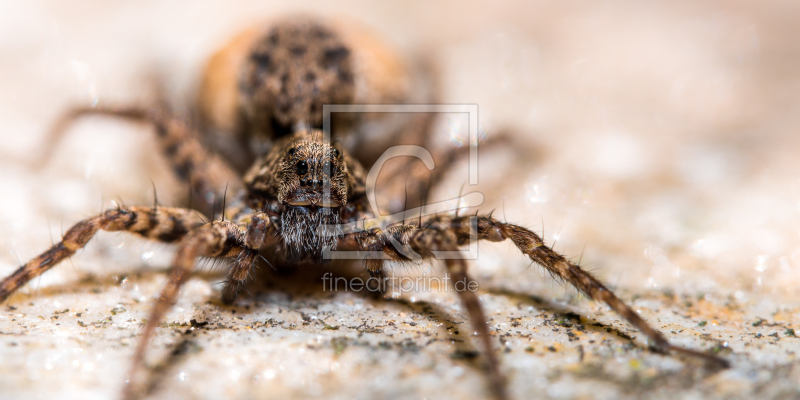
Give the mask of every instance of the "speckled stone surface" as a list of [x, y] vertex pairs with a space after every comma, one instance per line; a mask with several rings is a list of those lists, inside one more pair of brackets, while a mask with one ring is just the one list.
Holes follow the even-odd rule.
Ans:
[[[161, 204], [180, 204], [186, 191], [170, 174], [147, 129], [103, 119], [88, 119], [76, 124], [54, 157], [38, 169], [28, 167], [53, 119], [71, 104], [133, 102], [148, 98], [141, 88], [153, 69], [167, 78], [173, 102], [189, 104], [203, 59], [240, 28], [264, 18], [298, 11], [345, 15], [366, 22], [406, 52], [432, 50], [443, 76], [444, 102], [478, 104], [485, 132], [508, 131], [518, 145], [481, 153], [479, 190], [487, 196], [482, 210], [538, 231], [559, 251], [582, 262], [676, 344], [721, 355], [733, 363], [732, 369], [713, 372], [694, 360], [652, 352], [640, 334], [603, 305], [587, 300], [523, 259], [508, 243], [482, 245], [472, 267], [512, 395], [519, 399], [611, 399], [800, 398], [800, 337], [800, 230], [800, 56], [796, 44], [800, 6], [790, 2], [612, 2], [603, 4], [524, 2], [487, 7], [470, 1], [409, 5], [404, 2], [286, 3], [260, 2], [31, 2], [0, 5], [0, 254], [0, 277], [51, 245], [68, 226], [119, 199], [128, 204], [151, 204], [155, 184]], [[305, 268], [286, 275], [263, 271], [233, 308], [218, 301], [222, 268], [205, 263], [187, 285], [153, 341], [148, 359], [156, 374], [151, 397], [195, 399], [382, 398], [486, 398], [489, 394], [472, 332], [454, 294], [436, 287], [379, 301], [355, 292], [326, 290], [321, 279], [327, 271], [349, 277], [362, 271]], [[0, 307], [0, 399], [108, 399], [118, 395], [143, 321], [164, 280], [173, 249], [124, 235], [100, 233], [84, 251], [27, 286]], [[456, 196], [467, 176], [457, 172], [432, 194], [436, 200]], [[395, 276], [440, 278], [442, 266], [394, 268]]]

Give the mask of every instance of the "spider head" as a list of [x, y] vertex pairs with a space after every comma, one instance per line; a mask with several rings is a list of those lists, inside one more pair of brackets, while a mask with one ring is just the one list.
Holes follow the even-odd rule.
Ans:
[[278, 200], [283, 204], [291, 206], [313, 208], [321, 207], [326, 208], [338, 208], [347, 203], [347, 186], [346, 182], [347, 170], [341, 150], [320, 140], [317, 134], [298, 140], [294, 141], [285, 147], [278, 166], [278, 173], [279, 187]]
[[286, 259], [295, 261], [311, 259], [322, 263], [324, 249], [335, 249], [338, 236], [329, 230], [331, 225], [335, 229], [341, 222], [340, 214], [342, 207], [347, 203], [349, 191], [354, 185], [348, 167], [359, 168], [338, 146], [324, 142], [320, 131], [297, 131], [293, 136], [278, 141], [269, 153], [262, 157], [245, 176], [245, 182], [251, 194], [269, 202], [277, 201], [284, 207], [280, 212], [280, 224]]
[[303, 208], [309, 210], [334, 211], [347, 203], [349, 192], [353, 186], [350, 168], [352, 161], [337, 144], [332, 145], [323, 141], [322, 131], [298, 131], [292, 136], [278, 141], [268, 154], [261, 158], [245, 175], [244, 180], [251, 194], [296, 209]]

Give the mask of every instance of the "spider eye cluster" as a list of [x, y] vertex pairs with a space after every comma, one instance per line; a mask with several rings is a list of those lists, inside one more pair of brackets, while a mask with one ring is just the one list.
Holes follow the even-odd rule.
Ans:
[[302, 175], [306, 174], [308, 171], [308, 165], [306, 161], [300, 161], [296, 163], [295, 167], [297, 174]]
[[342, 154], [340, 150], [335, 148], [329, 148], [321, 160], [317, 161], [312, 154], [311, 159], [300, 156], [302, 149], [301, 147], [292, 147], [286, 150], [286, 161], [290, 167], [298, 177], [300, 186], [317, 186], [322, 187], [325, 180], [329, 180], [333, 178], [337, 169], [337, 164], [341, 161]]

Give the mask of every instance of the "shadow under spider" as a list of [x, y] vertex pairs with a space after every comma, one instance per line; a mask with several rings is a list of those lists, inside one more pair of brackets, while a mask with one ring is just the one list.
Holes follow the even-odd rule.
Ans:
[[[450, 356], [451, 359], [456, 360], [462, 359], [467, 360], [471, 367], [485, 369], [489, 367], [485, 365], [480, 365], [476, 363], [479, 352], [471, 342], [468, 334], [471, 330], [468, 320], [457, 322], [453, 321], [448, 313], [440, 306], [426, 301], [420, 300], [413, 302], [405, 298], [398, 298], [394, 299], [384, 299], [388, 302], [400, 304], [423, 316], [431, 317], [435, 320], [444, 322], [444, 332], [451, 336], [443, 339], [436, 338], [429, 341], [426, 345], [436, 341], [451, 341], [456, 350]], [[459, 329], [459, 326], [465, 326], [465, 329]]]
[[[489, 288], [482, 288], [481, 290], [490, 294], [502, 296], [535, 306], [537, 308], [548, 311], [554, 314], [554, 317], [562, 317], [574, 320], [579, 324], [587, 331], [591, 331], [599, 333], [610, 333], [631, 347], [639, 348], [643, 348], [651, 352], [664, 355], [668, 354], [667, 352], [648, 344], [643, 347], [630, 335], [613, 326], [601, 323], [595, 319], [578, 313], [571, 309], [562, 305], [544, 299], [538, 296], [527, 293], [513, 291], [506, 288], [493, 287]], [[669, 356], [679, 358], [684, 361], [695, 362], [699, 361], [695, 358], [680, 354], [673, 353]], [[712, 375], [720, 370], [713, 368], [706, 368]], [[563, 325], [566, 329], [569, 326]]]
[[[504, 288], [491, 287], [481, 290], [490, 294], [497, 295], [535, 306], [537, 308], [553, 313], [555, 317], [562, 316], [569, 319], [576, 320], [578, 324], [583, 325], [586, 330], [601, 333], [613, 333], [614, 335], [627, 342], [636, 345], [634, 338], [613, 326], [603, 324], [593, 318], [583, 315], [578, 314], [574, 310], [554, 302], [546, 300], [536, 295], [522, 292], [517, 292]], [[585, 318], [586, 323], [580, 321]]]
[[[119, 272], [103, 274], [79, 272], [80, 277], [76, 280], [69, 280], [65, 282], [54, 284], [39, 288], [36, 280], [31, 281], [32, 289], [27, 292], [19, 291], [13, 294], [11, 298], [18, 300], [22, 299], [29, 300], [58, 296], [66, 294], [102, 293], [112, 287], [120, 287], [126, 279], [130, 279], [129, 284], [135, 284], [140, 281], [144, 282], [152, 279], [157, 276], [166, 276], [169, 271], [148, 266], [147, 267], [126, 272]], [[210, 272], [206, 270], [196, 270], [190, 275], [210, 282], [219, 278], [219, 273]]]
[[[285, 296], [281, 301], [284, 310], [299, 312], [304, 315], [299, 309], [316, 306], [315, 302], [327, 302], [342, 292], [327, 290], [322, 283], [323, 276], [329, 272], [336, 278], [352, 279], [361, 278], [365, 280], [369, 276], [359, 263], [348, 263], [353, 265], [332, 264], [303, 266], [284, 268], [273, 262], [274, 269], [267, 265], [260, 265], [255, 279], [250, 280], [234, 305], [224, 305], [218, 296], [211, 299], [208, 303], [230, 313], [247, 315], [258, 310], [259, 304], [270, 302], [267, 298], [271, 293], [279, 293]], [[450, 359], [457, 363], [463, 363], [482, 373], [487, 369], [486, 363], [479, 363], [479, 353], [469, 337], [469, 321], [456, 322], [440, 305], [418, 300], [413, 302], [405, 298], [385, 298], [364, 290], [352, 291], [354, 295], [362, 296], [375, 307], [402, 307], [433, 323], [437, 321], [443, 324], [441, 331], [445, 338], [433, 337], [420, 346], [424, 347], [437, 341], [452, 343], [456, 350], [450, 354]], [[154, 394], [161, 386], [167, 376], [171, 376], [170, 371], [188, 360], [191, 355], [198, 353], [200, 348], [193, 340], [195, 330], [187, 329], [179, 340], [167, 348], [169, 354], [165, 356], [156, 364], [149, 368], [146, 392], [147, 396]], [[204, 318], [204, 310], [198, 310], [189, 327], [203, 328], [209, 322], [197, 322]], [[313, 302], [296, 303], [298, 299]]]

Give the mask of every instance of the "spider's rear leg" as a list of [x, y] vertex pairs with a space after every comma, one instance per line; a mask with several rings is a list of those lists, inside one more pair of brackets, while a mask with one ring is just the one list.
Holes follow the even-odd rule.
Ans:
[[179, 178], [190, 183], [193, 201], [199, 209], [207, 215], [212, 213], [219, 197], [227, 186], [234, 192], [242, 187], [239, 175], [220, 157], [203, 146], [199, 139], [199, 133], [180, 117], [169, 112], [155, 109], [151, 110], [135, 107], [123, 108], [76, 108], [63, 115], [52, 128], [43, 148], [42, 153], [36, 161], [35, 167], [40, 167], [49, 159], [69, 126], [78, 119], [90, 115], [101, 115], [152, 124], [155, 128], [157, 139], [168, 161]]
[[148, 238], [168, 243], [173, 242], [181, 238], [188, 232], [204, 223], [197, 215], [195, 211], [186, 209], [162, 207], [130, 207], [109, 210], [79, 222], [68, 230], [60, 242], [54, 245], [48, 250], [19, 268], [11, 275], [0, 281], [0, 304], [4, 301], [15, 291], [29, 281], [45, 272], [86, 245], [98, 230], [113, 231], [126, 231]]
[[[395, 213], [426, 205], [428, 200], [426, 197], [432, 188], [437, 188], [458, 163], [468, 158], [470, 147], [448, 147], [440, 149], [433, 149], [431, 154], [435, 162], [434, 170], [428, 170], [421, 161], [415, 158], [399, 160], [383, 166], [376, 186], [381, 197], [378, 202], [381, 212]], [[481, 141], [478, 147], [479, 152], [490, 151], [499, 147], [504, 149], [512, 157], [525, 155], [530, 158], [530, 153], [524, 153], [518, 148], [513, 146], [512, 138], [507, 131], [499, 131]], [[385, 207], [383, 199], [390, 200]], [[402, 204], [396, 199], [406, 199]]]

